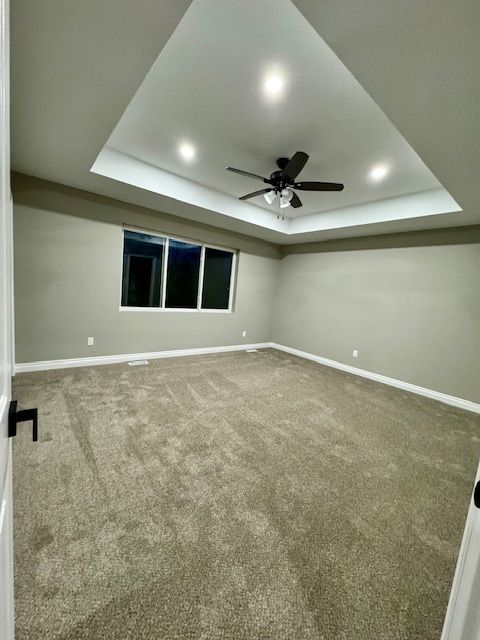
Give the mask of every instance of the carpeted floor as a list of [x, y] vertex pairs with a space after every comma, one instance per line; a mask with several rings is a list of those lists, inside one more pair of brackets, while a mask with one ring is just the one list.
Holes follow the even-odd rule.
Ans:
[[30, 443], [27, 425], [21, 425], [14, 446], [14, 464], [17, 640], [267, 640], [439, 640], [442, 624], [480, 449], [480, 420], [476, 415], [271, 350], [152, 361], [148, 367], [130, 367], [125, 364], [17, 375], [13, 390], [21, 408], [38, 405], [40, 416], [40, 443]]

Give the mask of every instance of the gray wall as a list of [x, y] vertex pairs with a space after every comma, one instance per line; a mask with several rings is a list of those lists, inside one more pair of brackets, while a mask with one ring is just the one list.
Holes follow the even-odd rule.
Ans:
[[[480, 227], [461, 228], [298, 245], [281, 250], [265, 242], [18, 174], [12, 184], [14, 193], [16, 362], [24, 362], [95, 355], [104, 355], [272, 341], [354, 366], [480, 403]], [[123, 224], [240, 249], [233, 314], [205, 314], [174, 312], [119, 312]], [[87, 347], [87, 336], [95, 336], [95, 347]], [[352, 349], [359, 349], [359, 358], [352, 358]], [[248, 338], [240, 337], [245, 328]]]
[[[272, 337], [275, 342], [364, 369], [480, 403], [480, 227], [322, 243], [318, 245], [301, 245], [287, 249], [280, 268]], [[359, 349], [358, 359], [352, 357], [352, 349]]]
[[[53, 359], [263, 342], [270, 340], [274, 290], [279, 262], [279, 250], [265, 242], [162, 214], [48, 182], [16, 174], [12, 183], [14, 197], [16, 359], [18, 363]], [[122, 257], [122, 224], [213, 243], [239, 250], [234, 313], [119, 312]], [[95, 347], [87, 347], [87, 336], [95, 336]], [[247, 330], [247, 338], [242, 338], [242, 330]]]

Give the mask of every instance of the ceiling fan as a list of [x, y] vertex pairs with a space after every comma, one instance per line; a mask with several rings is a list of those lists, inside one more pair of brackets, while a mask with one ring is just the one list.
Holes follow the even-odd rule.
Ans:
[[295, 180], [305, 165], [309, 157], [308, 154], [298, 150], [290, 159], [281, 157], [277, 159], [276, 163], [279, 169], [270, 174], [270, 178], [265, 178], [259, 175], [228, 166], [227, 170], [249, 177], [261, 180], [270, 186], [266, 188], [250, 193], [239, 198], [241, 200], [246, 200], [262, 194], [268, 204], [272, 204], [278, 196], [279, 200], [280, 208], [285, 208], [289, 206], [296, 208], [303, 206], [299, 196], [292, 190], [317, 191], [343, 191], [344, 185], [340, 183], [318, 182], [295, 182]]

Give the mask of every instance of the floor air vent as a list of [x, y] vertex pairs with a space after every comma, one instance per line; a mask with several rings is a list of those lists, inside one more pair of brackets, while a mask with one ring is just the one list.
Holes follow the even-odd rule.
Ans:
[[150, 361], [146, 360], [134, 360], [136, 361], [132, 361], [128, 362], [128, 365], [131, 366], [139, 366], [148, 365]]

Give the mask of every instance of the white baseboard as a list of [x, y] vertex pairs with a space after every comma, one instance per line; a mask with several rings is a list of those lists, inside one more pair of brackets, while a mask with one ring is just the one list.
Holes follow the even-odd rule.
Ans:
[[174, 357], [189, 356], [218, 353], [226, 352], [241, 351], [249, 349], [258, 349], [271, 347], [271, 343], [257, 343], [253, 344], [248, 344], [186, 349], [141, 353], [101, 356], [84, 357], [23, 363], [16, 363], [14, 372], [19, 373], [40, 371], [56, 369], [103, 365], [119, 363], [137, 360], [149, 360]]
[[381, 383], [396, 387], [409, 392], [426, 397], [463, 409], [480, 414], [480, 404], [392, 378], [348, 365], [326, 358], [273, 342], [186, 349], [105, 356], [97, 356], [23, 363], [16, 363], [14, 372], [19, 373], [57, 369], [70, 368], [120, 363], [135, 360], [146, 360], [239, 351], [251, 349], [273, 348], [306, 359]]
[[480, 404], [433, 390], [421, 387], [413, 384], [361, 369], [332, 360], [293, 348], [275, 343], [270, 343], [270, 347], [274, 348], [299, 357], [303, 358], [356, 375], [378, 382], [399, 388], [412, 393], [423, 396], [463, 409], [477, 413], [480, 413]]

